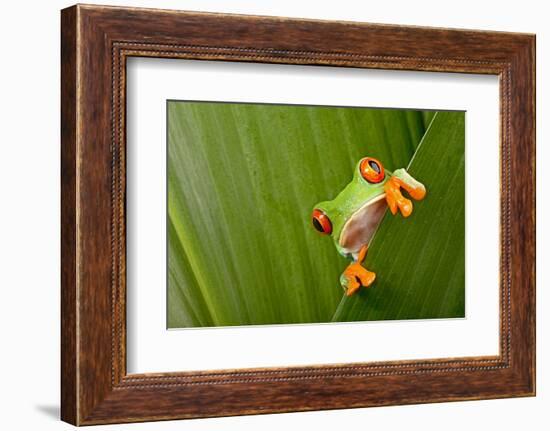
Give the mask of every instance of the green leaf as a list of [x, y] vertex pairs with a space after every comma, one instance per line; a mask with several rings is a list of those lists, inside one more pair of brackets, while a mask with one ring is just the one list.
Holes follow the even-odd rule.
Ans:
[[[366, 155], [379, 158], [390, 171], [407, 165], [425, 132], [425, 119], [420, 111], [378, 109], [188, 102], [169, 101], [168, 109], [168, 327], [219, 326], [261, 324], [326, 322], [331, 320], [342, 296], [339, 275], [348, 262], [338, 254], [331, 240], [321, 236], [312, 228], [310, 219], [312, 207], [319, 201], [333, 198], [349, 181], [357, 161]], [[421, 243], [406, 250], [417, 250]]]
[[437, 111], [421, 111], [422, 115], [423, 125], [426, 130], [427, 130]]
[[371, 242], [364, 266], [378, 275], [375, 283], [369, 288], [352, 297], [344, 297], [334, 315], [333, 321], [359, 321], [372, 320], [465, 317], [465, 229], [464, 200], [465, 194], [464, 159], [464, 112], [437, 112], [408, 169], [411, 175], [426, 185], [427, 195], [423, 201], [414, 204], [413, 214], [407, 219], [387, 213]]

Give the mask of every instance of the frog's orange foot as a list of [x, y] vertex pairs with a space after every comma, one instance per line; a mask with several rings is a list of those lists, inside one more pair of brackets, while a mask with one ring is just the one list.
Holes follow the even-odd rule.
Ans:
[[391, 177], [384, 186], [384, 188], [386, 195], [386, 201], [391, 212], [394, 216], [396, 214], [398, 209], [399, 209], [403, 217], [407, 217], [412, 213], [413, 207], [412, 202], [406, 198], [402, 195], [399, 183], [395, 181], [395, 177]]
[[403, 196], [401, 192], [401, 188], [405, 189], [413, 199], [420, 200], [424, 198], [426, 193], [425, 187], [421, 184], [415, 181], [415, 185], [411, 185], [396, 176], [392, 176], [384, 185], [384, 190], [386, 194], [386, 201], [391, 212], [394, 216], [399, 208], [403, 217], [407, 217], [413, 212], [413, 205], [411, 201]]
[[354, 262], [347, 267], [341, 276], [340, 280], [343, 287], [345, 291], [347, 296], [353, 295], [361, 286], [368, 287], [375, 281], [376, 275], [374, 272], [369, 271], [365, 268], [358, 262]]

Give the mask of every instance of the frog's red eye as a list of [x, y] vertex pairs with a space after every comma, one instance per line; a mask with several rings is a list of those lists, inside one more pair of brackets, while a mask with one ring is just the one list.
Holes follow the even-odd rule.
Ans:
[[323, 211], [318, 209], [314, 209], [312, 215], [312, 223], [316, 230], [323, 234], [331, 234], [332, 230], [332, 224], [329, 218]]
[[378, 183], [382, 181], [385, 176], [384, 169], [382, 165], [379, 161], [371, 157], [367, 157], [362, 159], [360, 163], [360, 172], [363, 178], [370, 183]]

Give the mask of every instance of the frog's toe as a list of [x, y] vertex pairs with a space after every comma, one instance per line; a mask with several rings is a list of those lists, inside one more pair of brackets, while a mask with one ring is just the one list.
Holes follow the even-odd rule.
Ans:
[[406, 189], [407, 191], [413, 199], [418, 200], [423, 200], [426, 195], [426, 190], [424, 185], [420, 183], [418, 183], [414, 185], [407, 188]]
[[409, 217], [413, 210], [413, 206], [412, 201], [406, 198], [402, 197], [397, 202], [397, 204], [401, 213], [403, 217]]
[[356, 276], [360, 279], [361, 286], [368, 287], [375, 281], [377, 275], [373, 272], [363, 269], [365, 270]]
[[401, 187], [402, 181], [398, 180], [396, 177], [392, 177], [384, 186], [384, 190], [386, 194], [386, 201], [391, 212], [394, 216], [396, 214], [398, 209], [401, 213], [403, 217], [409, 217], [413, 210], [413, 205], [411, 201], [403, 196], [401, 192]]
[[425, 186], [414, 178], [404, 169], [399, 169], [394, 172], [393, 180], [402, 188], [405, 189], [412, 198], [416, 200], [422, 200], [426, 195], [426, 190]]
[[345, 294], [349, 297], [353, 295], [361, 286], [361, 285], [356, 279], [351, 282], [346, 290]]
[[340, 276], [340, 281], [341, 285], [345, 292], [346, 296], [350, 296], [357, 291], [361, 285], [359, 281], [356, 278], [356, 277], [350, 274], [346, 274], [346, 272], [345, 272]]

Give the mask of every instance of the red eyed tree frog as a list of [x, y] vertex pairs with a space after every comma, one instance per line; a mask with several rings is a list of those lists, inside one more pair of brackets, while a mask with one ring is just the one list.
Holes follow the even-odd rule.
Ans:
[[403, 217], [408, 217], [413, 211], [412, 201], [402, 196], [401, 187], [415, 200], [422, 200], [426, 194], [426, 190], [423, 184], [416, 180], [403, 168], [390, 172], [385, 170], [380, 161], [371, 157], [365, 157], [358, 162], [351, 181], [333, 200], [321, 202], [315, 206], [312, 215], [312, 223], [316, 230], [322, 234], [332, 236], [337, 250], [340, 254], [353, 260], [341, 275], [340, 282], [347, 296], [353, 295], [361, 286], [368, 287], [375, 281], [376, 274], [368, 270], [361, 265], [366, 256], [369, 243], [385, 212], [387, 206], [394, 216], [399, 209]]

